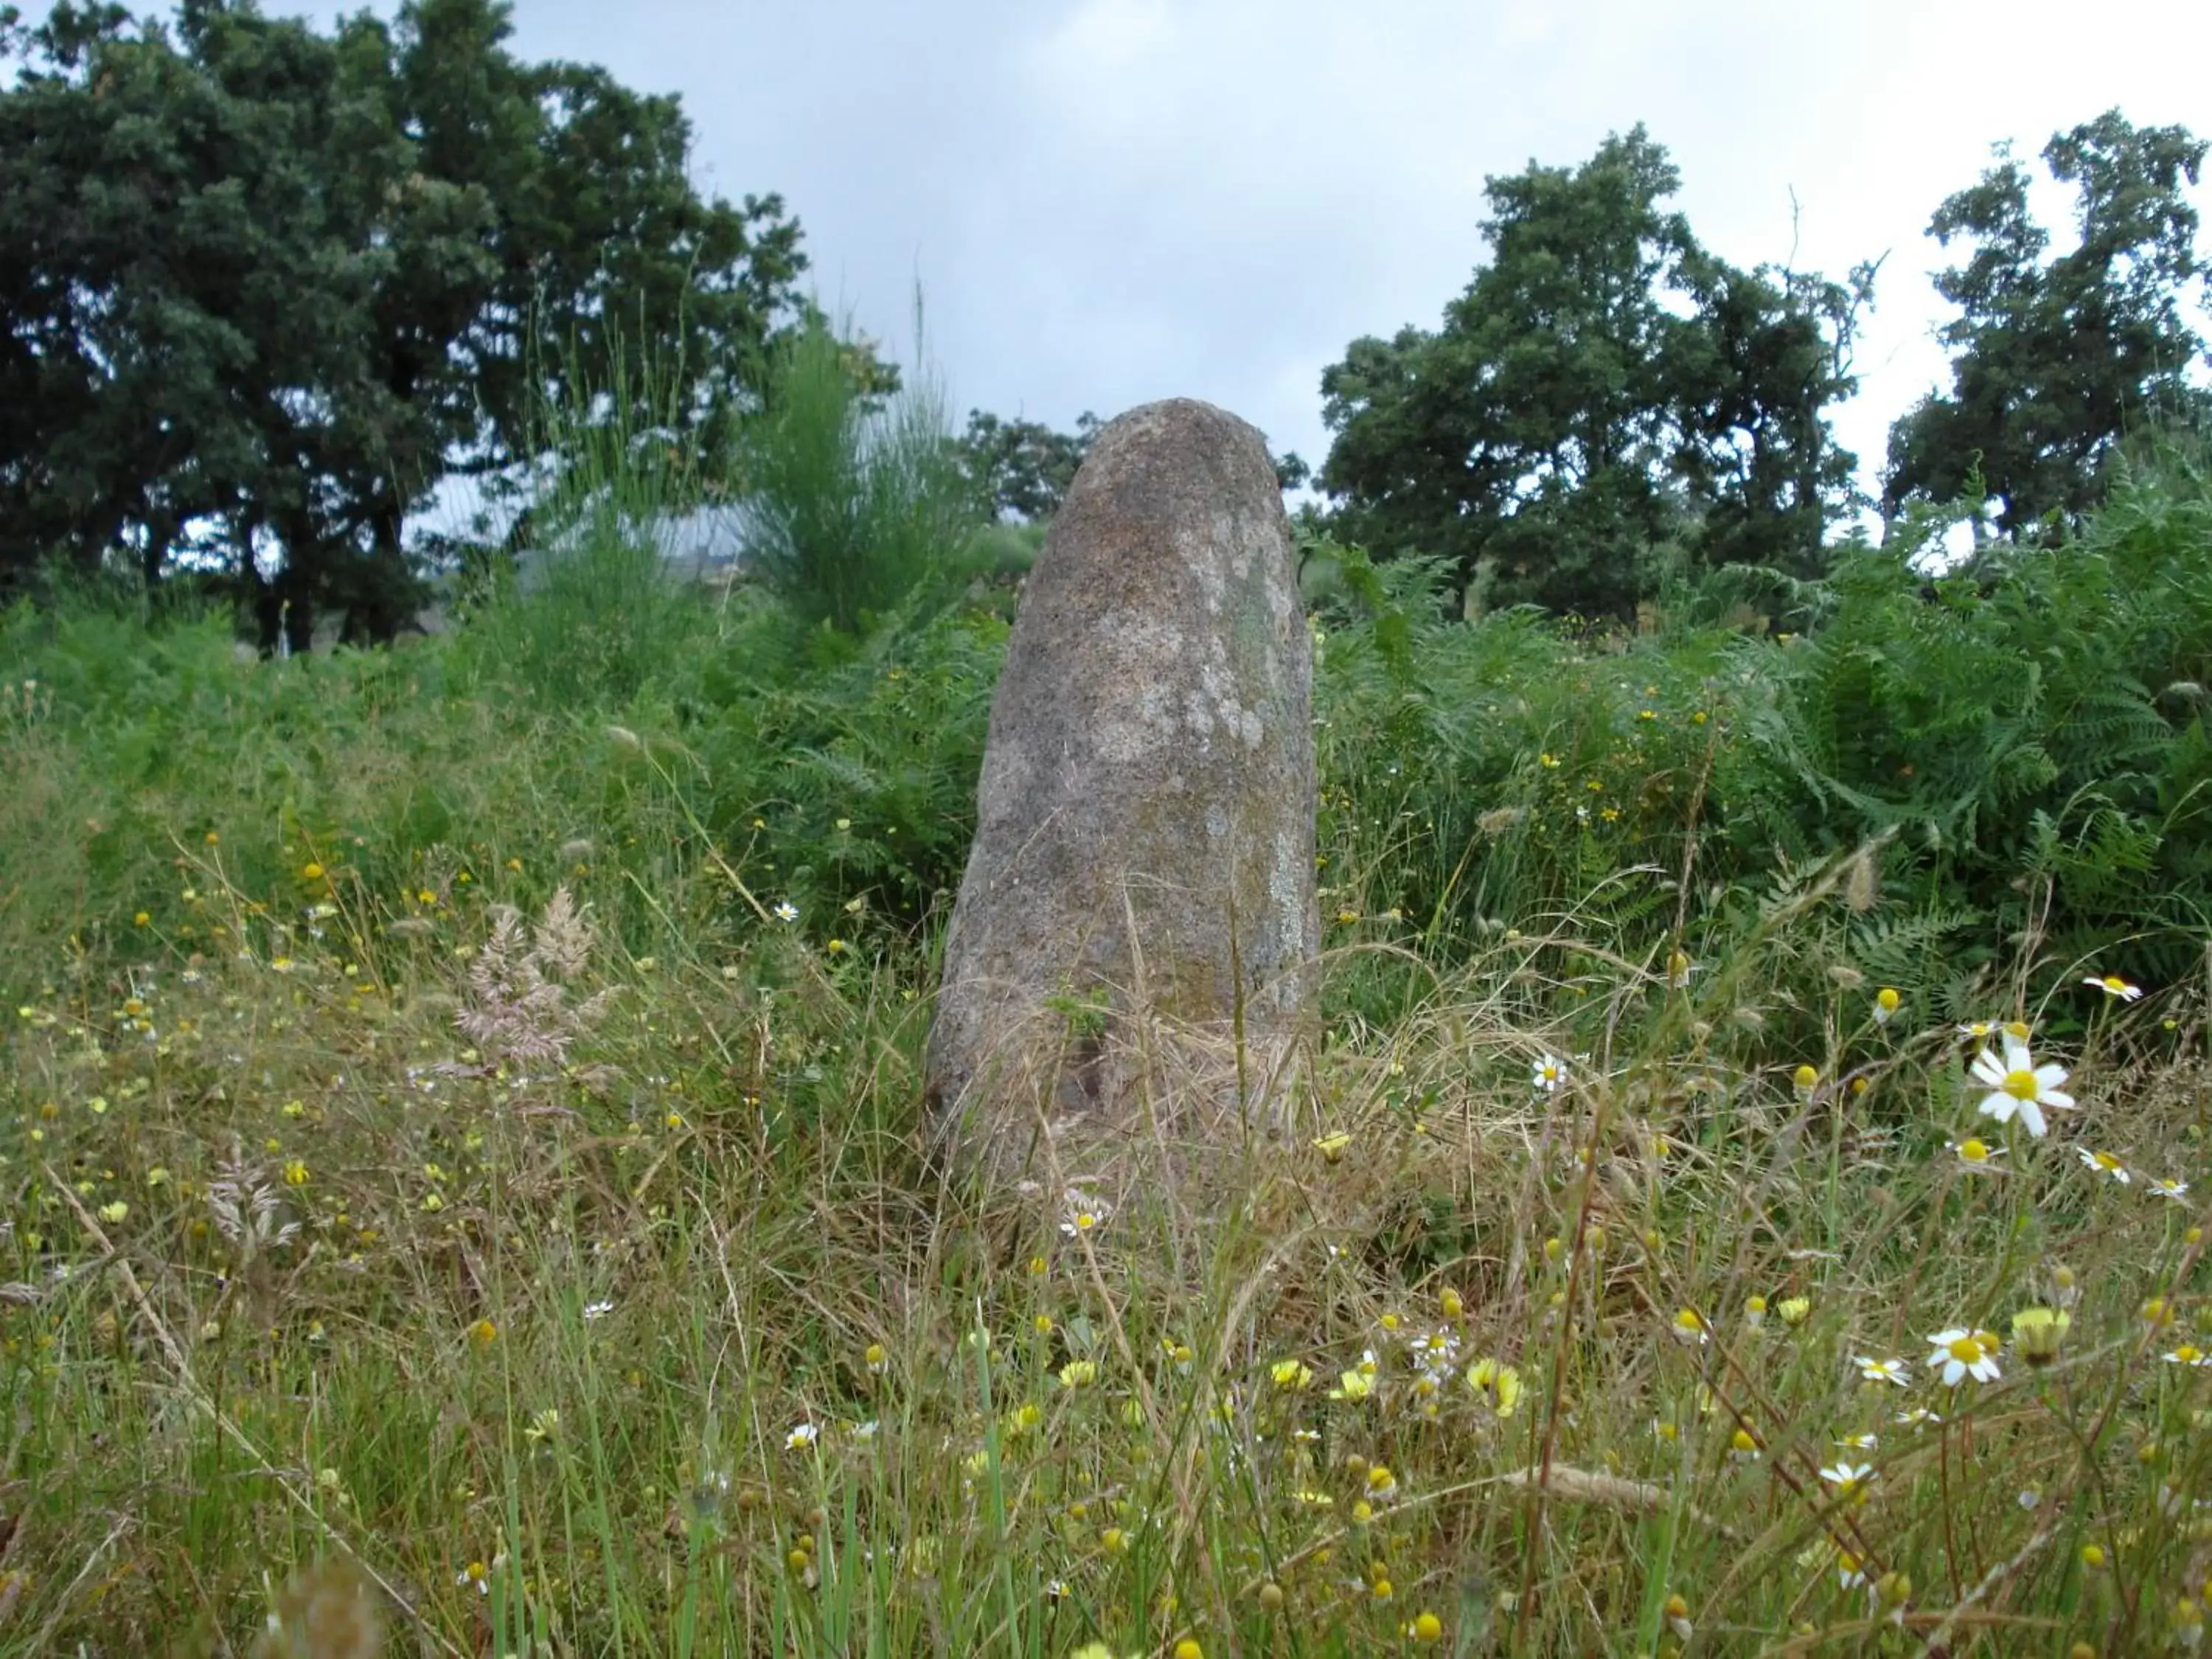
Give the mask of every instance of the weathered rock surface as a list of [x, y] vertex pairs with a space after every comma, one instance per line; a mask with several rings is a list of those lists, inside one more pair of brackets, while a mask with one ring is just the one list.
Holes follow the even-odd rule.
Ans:
[[927, 1067], [932, 1120], [956, 1152], [997, 1173], [1048, 1179], [1132, 1138], [1204, 1142], [1240, 1133], [1235, 1115], [1270, 1115], [1284, 1061], [1310, 1018], [1317, 942], [1310, 648], [1281, 494], [1260, 433], [1212, 405], [1180, 398], [1137, 408], [1103, 428], [1075, 479], [1028, 583], [994, 703], [979, 791], [979, 829], [950, 925]]

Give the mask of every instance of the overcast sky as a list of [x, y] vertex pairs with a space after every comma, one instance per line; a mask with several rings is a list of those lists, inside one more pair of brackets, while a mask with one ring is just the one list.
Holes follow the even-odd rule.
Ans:
[[[2212, 4], [2130, 0], [2061, 6], [2036, 0], [1855, 0], [1850, 4], [1591, 0], [1570, 7], [1471, 0], [518, 0], [514, 51], [598, 63], [637, 89], [680, 93], [695, 127], [700, 184], [732, 198], [776, 191], [801, 222], [820, 298], [910, 364], [914, 283], [927, 299], [927, 350], [959, 418], [972, 406], [1071, 428], [1076, 416], [1182, 394], [1223, 404], [1317, 465], [1327, 453], [1318, 377], [1355, 337], [1436, 325], [1481, 257], [1484, 177], [1587, 160], [1607, 134], [1644, 122], [1681, 171], [1680, 206], [1705, 244], [1739, 264], [1784, 261], [1839, 276], [1856, 261], [1888, 254], [1856, 360], [1863, 391], [1835, 422], [1870, 483], [1891, 420], [1942, 379], [1944, 357], [1929, 336], [1944, 313], [1926, 277], [1944, 257], [1923, 229], [1942, 197], [1974, 181], [2000, 138], [2032, 157], [2052, 133], [2118, 106], [2138, 125], [2179, 122], [2212, 137]], [[266, 0], [264, 10], [330, 18], [360, 6]]]

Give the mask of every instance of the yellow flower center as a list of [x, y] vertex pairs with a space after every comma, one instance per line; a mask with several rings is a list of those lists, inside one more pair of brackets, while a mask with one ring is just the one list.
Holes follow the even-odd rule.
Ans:
[[1966, 1336], [1954, 1340], [1948, 1345], [1947, 1351], [1951, 1358], [1970, 1367], [1980, 1363], [1984, 1357], [1982, 1345], [1975, 1337]]
[[2124, 992], [2127, 988], [2127, 982], [2116, 975], [2107, 975], [2103, 980], [2102, 984], [2110, 993], [2118, 994]]
[[2033, 1101], [2039, 1094], [2039, 1085], [2033, 1071], [2024, 1068], [2014, 1068], [2006, 1074], [2002, 1085], [2003, 1092], [2021, 1102]]
[[1958, 1148], [1959, 1154], [1962, 1159], [1971, 1163], [1985, 1162], [1990, 1155], [1990, 1148], [1978, 1138], [1972, 1138], [1960, 1144]]

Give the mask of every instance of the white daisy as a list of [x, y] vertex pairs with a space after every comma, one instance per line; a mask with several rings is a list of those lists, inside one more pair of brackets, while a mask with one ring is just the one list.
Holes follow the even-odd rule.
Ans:
[[2178, 1201], [2186, 1197], [2190, 1184], [2184, 1180], [2146, 1176], [2146, 1188], [2150, 1194]]
[[1848, 1498], [1862, 1494], [1866, 1485], [1876, 1474], [1871, 1464], [1855, 1465], [1845, 1460], [1839, 1460], [1833, 1467], [1822, 1467], [1818, 1473], [1822, 1480], [1837, 1489], [1838, 1498]]
[[2142, 988], [2117, 975], [2088, 976], [2081, 981], [2086, 986], [2101, 990], [2109, 997], [2131, 1003], [2144, 995]]
[[1996, 1344], [1984, 1334], [1958, 1327], [1933, 1334], [1928, 1339], [1933, 1350], [1925, 1363], [1942, 1372], [1942, 1381], [1948, 1386], [1954, 1386], [1969, 1375], [1981, 1382], [1996, 1381], [2000, 1374], [1996, 1360]]
[[2102, 1151], [2094, 1151], [2086, 1147], [2077, 1147], [2077, 1155], [2085, 1166], [2094, 1171], [2107, 1175], [2118, 1184], [2128, 1185], [2132, 1181], [2130, 1173], [2116, 1156]]
[[1547, 1053], [1540, 1054], [1532, 1064], [1532, 1086], [1540, 1092], [1555, 1093], [1566, 1080], [1567, 1070], [1565, 1061]]
[[2057, 1086], [2067, 1079], [2067, 1070], [2051, 1062], [2037, 1066], [2026, 1042], [2008, 1031], [2004, 1035], [2002, 1058], [1984, 1048], [1974, 1057], [1971, 1075], [1990, 1090], [1978, 1104], [1979, 1114], [2008, 1123], [2016, 1115], [2032, 1135], [2039, 1138], [2047, 1132], [2043, 1108], [2072, 1108], [2075, 1101]]
[[1900, 1387], [1907, 1386], [1909, 1368], [1908, 1362], [1901, 1358], [1879, 1359], [1855, 1355], [1850, 1359], [1860, 1370], [1863, 1380], [1868, 1382], [1884, 1382]]

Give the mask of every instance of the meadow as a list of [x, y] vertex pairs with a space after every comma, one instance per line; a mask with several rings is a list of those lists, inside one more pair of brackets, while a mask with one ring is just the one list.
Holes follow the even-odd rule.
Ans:
[[0, 1650], [30, 1653], [1224, 1656], [1400, 1653], [2128, 1654], [2198, 1648], [2212, 1592], [2212, 1302], [2206, 1299], [2212, 487], [2189, 453], [2149, 456], [2078, 539], [1928, 575], [1908, 562], [1943, 520], [1844, 549], [1822, 583], [1680, 582], [1632, 628], [1450, 612], [1437, 572], [1305, 538], [1317, 663], [1327, 1034], [1301, 1068], [1296, 1133], [1243, 1147], [1232, 1197], [1199, 1211], [1171, 1186], [1037, 1216], [995, 1206], [927, 1162], [916, 1128], [935, 946], [963, 858], [988, 702], [1030, 534], [961, 532], [910, 453], [831, 398], [763, 474], [793, 502], [762, 579], [712, 596], [670, 584], [633, 527], [676, 485], [623, 444], [592, 474], [577, 550], [528, 592], [492, 583], [447, 635], [383, 651], [240, 661], [227, 617], [95, 594], [0, 616], [0, 1371], [9, 1407], [0, 1482]]

